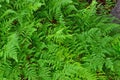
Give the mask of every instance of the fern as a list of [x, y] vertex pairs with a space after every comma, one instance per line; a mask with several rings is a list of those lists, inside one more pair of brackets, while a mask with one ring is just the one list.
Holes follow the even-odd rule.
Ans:
[[17, 47], [19, 50], [18, 40], [17, 42], [18, 38], [17, 40], [17, 35], [15, 34], [13, 34], [9, 36], [8, 39], [8, 43], [5, 45], [3, 47], [1, 51], [1, 57], [5, 58], [4, 59], [5, 62], [7, 58], [11, 58], [15, 60], [17, 62], [18, 62], [17, 55]]
[[111, 22], [114, 19], [106, 15], [101, 15], [97, 14], [97, 3], [95, 0], [89, 5], [83, 1], [82, 2], [73, 0], [1, 0], [0, 3], [0, 42], [0, 80], [106, 80], [111, 79], [115, 80], [120, 79], [120, 73], [119, 69], [120, 65], [118, 63], [120, 62], [119, 57], [120, 57], [119, 52], [120, 52], [119, 47], [119, 33], [111, 34], [112, 30], [115, 28], [119, 28], [119, 25]]

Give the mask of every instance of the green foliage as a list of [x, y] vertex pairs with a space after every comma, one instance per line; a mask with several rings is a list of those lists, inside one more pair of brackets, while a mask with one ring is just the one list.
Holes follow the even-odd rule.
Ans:
[[120, 61], [119, 56], [120, 58], [120, 51], [119, 46], [120, 48], [119, 32], [112, 35], [110, 34], [113, 29], [119, 27], [119, 25], [111, 22], [114, 19], [109, 17], [111, 16], [97, 14], [97, 1], [93, 0], [92, 4], [91, 4], [86, 7], [87, 2], [82, 5], [81, 2], [74, 0], [1, 0], [0, 3], [0, 60], [0, 80], [111, 80], [109, 79], [116, 80], [120, 80], [120, 71], [119, 69], [120, 65], [118, 64]]

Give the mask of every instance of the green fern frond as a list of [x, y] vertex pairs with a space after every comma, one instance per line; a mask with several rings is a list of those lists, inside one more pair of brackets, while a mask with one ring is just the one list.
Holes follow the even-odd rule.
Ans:
[[3, 46], [5, 47], [3, 47], [1, 53], [1, 57], [5, 58], [4, 59], [5, 62], [7, 58], [11, 58], [15, 60], [17, 62], [18, 62], [17, 55], [18, 53], [17, 52], [19, 48], [18, 41], [18, 35], [16, 33], [12, 33], [14, 34], [11, 34], [8, 38], [7, 44]]
[[36, 67], [38, 67], [34, 64], [29, 64], [29, 63], [25, 65], [24, 72], [25, 78], [29, 80], [37, 80], [37, 76], [38, 78], [36, 71]]
[[67, 63], [66, 65], [65, 63], [63, 70], [61, 72], [55, 73], [54, 77], [55, 76], [54, 78], [56, 78], [52, 80], [54, 80], [58, 79], [59, 80], [63, 79], [64, 80], [64, 79], [69, 80], [74, 80], [72, 79], [79, 80], [85, 80], [83, 79], [88, 80], [96, 80], [96, 78], [93, 74], [88, 71], [86, 71], [88, 70], [84, 68], [78, 63], [72, 63], [74, 64]]

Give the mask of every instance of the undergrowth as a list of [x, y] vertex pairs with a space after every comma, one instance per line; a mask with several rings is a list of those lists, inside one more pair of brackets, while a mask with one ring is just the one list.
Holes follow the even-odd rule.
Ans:
[[97, 2], [95, 0], [89, 5], [85, 2], [83, 3], [79, 1], [73, 0], [0, 0], [0, 80], [120, 80], [120, 69], [119, 71], [120, 63], [119, 65], [120, 59], [120, 42], [119, 33], [110, 34], [113, 28], [118, 28], [119, 26], [118, 24], [112, 23], [113, 18], [104, 14], [97, 14], [98, 6]]

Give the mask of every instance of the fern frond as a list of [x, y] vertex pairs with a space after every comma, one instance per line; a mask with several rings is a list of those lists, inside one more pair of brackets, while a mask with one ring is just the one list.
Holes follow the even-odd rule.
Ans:
[[5, 47], [3, 47], [1, 53], [1, 57], [5, 58], [4, 59], [5, 62], [7, 58], [11, 58], [15, 60], [17, 63], [18, 61], [17, 56], [17, 52], [19, 48], [18, 41], [18, 35], [16, 33], [12, 33], [14, 34], [11, 34], [8, 38], [7, 44], [3, 46]]

